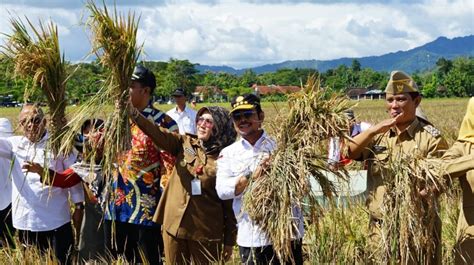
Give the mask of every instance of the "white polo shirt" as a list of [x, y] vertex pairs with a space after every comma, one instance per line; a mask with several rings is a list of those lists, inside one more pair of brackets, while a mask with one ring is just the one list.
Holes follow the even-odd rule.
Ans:
[[183, 135], [187, 133], [191, 134], [196, 135], [196, 118], [197, 112], [187, 106], [185, 106], [185, 108], [183, 112], [178, 112], [178, 111], [177, 107], [174, 108], [170, 110], [165, 114], [169, 115], [178, 125], [179, 131], [179, 133]]
[[[216, 189], [218, 196], [223, 200], [233, 199], [233, 208], [238, 225], [237, 244], [243, 247], [260, 247], [272, 244], [264, 232], [263, 233], [259, 226], [255, 225], [248, 215], [242, 208], [242, 197], [245, 192], [237, 196], [234, 195], [236, 185], [240, 177], [254, 171], [263, 159], [269, 156], [272, 151], [276, 149], [276, 143], [264, 132], [260, 138], [253, 147], [248, 141], [242, 138], [222, 150], [217, 161], [217, 166]], [[304, 228], [303, 217], [300, 209], [294, 206], [293, 212], [297, 225], [299, 233], [295, 239], [303, 238], [304, 233]]]
[[46, 148], [48, 133], [37, 143], [33, 143], [23, 136], [15, 136], [4, 139], [0, 139], [0, 157], [9, 158], [13, 157], [14, 162], [12, 178], [13, 182], [12, 189], [12, 212], [13, 226], [18, 229], [23, 230], [27, 230], [36, 232], [53, 230], [71, 221], [68, 197], [69, 193], [71, 196], [71, 200], [75, 203], [84, 201], [84, 195], [82, 186], [80, 183], [69, 189], [65, 189], [43, 185], [38, 174], [29, 172], [22, 172], [21, 167], [25, 161], [33, 161], [42, 165], [46, 162], [53, 171], [62, 172], [75, 162], [76, 154], [71, 155], [65, 159], [52, 159]]

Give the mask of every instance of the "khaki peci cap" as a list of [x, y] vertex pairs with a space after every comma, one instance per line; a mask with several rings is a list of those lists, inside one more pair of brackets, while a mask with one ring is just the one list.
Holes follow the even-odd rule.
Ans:
[[397, 94], [415, 92], [419, 92], [417, 86], [415, 82], [409, 75], [402, 71], [392, 71], [390, 77], [390, 79], [387, 84], [385, 91], [385, 93], [393, 94]]

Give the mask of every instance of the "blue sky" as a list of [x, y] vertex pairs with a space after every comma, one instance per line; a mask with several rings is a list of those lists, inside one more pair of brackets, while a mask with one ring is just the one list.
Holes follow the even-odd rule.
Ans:
[[[230, 0], [172, 0], [168, 1], [136, 0], [117, 0], [118, 9], [125, 11], [131, 10], [140, 15], [139, 38], [144, 44], [145, 51], [144, 60], [166, 60], [170, 58], [187, 59], [195, 63], [215, 65], [227, 65], [239, 68], [299, 59], [334, 59], [342, 57], [357, 57], [382, 54], [413, 48], [435, 39], [440, 36], [454, 37], [474, 34], [474, 0], [439, 0], [425, 1], [393, 0], [389, 1], [373, 0], [358, 1], [354, 0], [318, 0], [314, 1], [300, 0], [248, 0], [244, 1]], [[84, 1], [68, 0], [0, 0], [0, 32], [8, 33], [10, 30], [8, 22], [9, 13], [19, 17], [27, 16], [31, 21], [52, 20], [58, 24], [61, 46], [69, 60], [76, 61], [83, 60], [90, 50], [88, 33], [82, 24], [87, 14], [84, 8]]]

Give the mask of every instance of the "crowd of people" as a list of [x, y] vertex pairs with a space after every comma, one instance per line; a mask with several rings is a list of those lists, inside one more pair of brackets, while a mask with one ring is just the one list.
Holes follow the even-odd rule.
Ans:
[[[186, 92], [178, 87], [171, 96], [176, 100], [176, 107], [165, 113], [152, 106], [152, 97], [156, 84], [154, 73], [139, 64], [133, 73], [129, 90], [132, 145], [131, 149], [116, 159], [116, 169], [111, 176], [104, 176], [101, 166], [103, 145], [107, 137], [104, 133], [104, 122], [99, 119], [87, 120], [76, 140], [76, 151], [67, 156], [53, 155], [48, 147], [49, 137], [44, 113], [38, 105], [26, 104], [20, 112], [19, 122], [23, 135], [14, 136], [11, 124], [7, 119], [0, 118], [0, 217], [2, 218], [0, 240], [2, 247], [16, 247], [15, 242], [36, 246], [41, 252], [51, 247], [60, 263], [72, 263], [75, 237], [79, 262], [123, 256], [128, 262], [158, 264], [216, 263], [229, 260], [237, 244], [241, 264], [282, 264], [290, 261], [279, 259], [268, 236], [252, 220], [242, 207], [243, 197], [251, 180], [265, 177], [264, 172], [271, 162], [271, 154], [277, 148], [275, 140], [262, 129], [265, 116], [258, 96], [251, 94], [240, 95], [231, 100], [230, 111], [218, 106], [203, 107], [196, 111], [186, 105]], [[456, 262], [460, 264], [474, 264], [474, 98], [470, 99], [457, 141], [450, 149], [438, 129], [415, 113], [422, 99], [416, 84], [410, 76], [400, 71], [393, 71], [386, 88], [386, 105], [390, 118], [373, 125], [355, 122], [354, 112], [349, 111], [347, 115], [351, 123], [348, 159], [365, 161], [368, 170], [367, 187], [367, 205], [370, 216], [368, 242], [375, 250], [381, 243], [381, 228], [384, 224], [381, 212], [386, 185], [380, 162], [403, 153], [415, 153], [425, 157], [436, 157], [444, 161], [449, 176], [459, 179], [463, 193], [457, 236]], [[292, 263], [303, 264], [304, 215], [301, 209], [293, 207], [294, 226], [298, 232], [291, 240]], [[437, 248], [429, 263], [440, 264], [441, 221], [432, 236]], [[334, 161], [340, 159], [338, 153], [330, 155]]]

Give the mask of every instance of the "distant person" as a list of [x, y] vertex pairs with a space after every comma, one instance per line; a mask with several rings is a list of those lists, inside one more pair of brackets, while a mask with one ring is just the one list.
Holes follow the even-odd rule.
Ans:
[[[12, 170], [12, 160], [8, 158], [0, 157], [0, 247], [14, 247], [13, 237], [15, 230], [12, 223], [11, 207], [12, 197], [12, 175], [15, 171]], [[0, 138], [7, 138], [13, 136], [13, 131], [12, 126], [9, 120], [5, 118], [0, 118]]]
[[53, 159], [48, 146], [49, 135], [46, 129], [46, 121], [44, 113], [39, 106], [31, 104], [25, 104], [22, 109], [19, 116], [19, 123], [23, 130], [23, 136], [15, 136], [0, 140], [0, 156], [14, 159], [12, 178], [12, 213], [13, 225], [18, 231], [20, 242], [27, 245], [33, 245], [44, 251], [51, 247], [60, 263], [71, 263], [71, 256], [73, 245], [73, 233], [71, 223], [70, 207], [69, 196], [74, 204], [75, 213], [83, 213], [84, 192], [80, 184], [68, 189], [47, 186], [42, 183], [40, 175], [30, 171], [32, 164], [37, 163], [47, 166], [54, 171], [63, 171], [74, 163], [76, 159], [75, 153], [65, 157], [57, 157]]
[[176, 107], [168, 111], [167, 114], [174, 120], [175, 120], [178, 125], [179, 129], [179, 133], [183, 135], [186, 134], [191, 134], [196, 135], [196, 112], [194, 109], [190, 108], [186, 105], [187, 98], [184, 89], [178, 87], [172, 94], [173, 97], [176, 103]]
[[350, 109], [345, 112], [345, 114], [350, 122], [350, 136], [353, 137], [354, 137], [362, 132], [366, 130], [372, 126], [372, 124], [362, 121], [358, 121], [356, 118], [352, 109]]
[[[352, 163], [352, 160], [347, 157], [341, 152], [344, 148], [343, 144], [338, 137], [331, 137], [329, 141], [328, 156], [328, 162], [333, 169], [337, 169], [340, 167], [346, 166]], [[355, 117], [353, 109], [347, 109], [344, 113], [349, 120], [349, 129], [350, 137], [354, 137], [370, 128], [372, 124], [362, 121], [358, 121]]]

